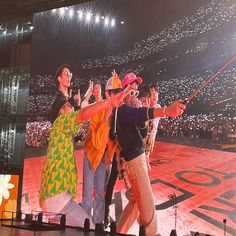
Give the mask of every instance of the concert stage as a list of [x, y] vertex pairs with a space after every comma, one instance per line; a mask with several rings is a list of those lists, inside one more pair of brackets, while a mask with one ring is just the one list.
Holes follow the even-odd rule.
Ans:
[[[186, 235], [191, 235], [190, 231], [219, 236], [224, 234], [226, 229], [228, 235], [236, 235], [236, 153], [203, 148], [199, 148], [163, 142], [156, 142], [153, 154], [151, 156], [151, 166], [150, 175], [155, 201], [157, 211], [158, 225], [159, 233], [163, 236], [168, 236], [176, 224], [177, 235], [181, 236]], [[40, 210], [38, 203], [38, 195], [40, 180], [40, 176], [43, 166], [45, 160], [45, 156], [39, 156], [25, 159], [22, 202], [22, 212], [28, 212], [32, 210]], [[127, 202], [125, 185], [122, 180], [118, 180], [115, 189], [111, 211], [111, 218], [118, 219], [123, 209]], [[79, 180], [77, 199], [78, 203], [81, 199], [82, 179], [83, 149], [76, 150], [76, 155]], [[139, 229], [136, 223], [128, 234], [138, 234]], [[57, 235], [49, 232], [40, 234], [41, 235]], [[75, 235], [80, 235], [77, 231]], [[0, 234], [6, 236], [10, 234]]]

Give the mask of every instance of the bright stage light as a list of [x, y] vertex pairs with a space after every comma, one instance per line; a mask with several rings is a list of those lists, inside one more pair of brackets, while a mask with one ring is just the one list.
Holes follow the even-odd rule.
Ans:
[[85, 18], [88, 23], [91, 19], [92, 15], [89, 11], [88, 13], [87, 11], [86, 16]]
[[72, 8], [69, 10], [69, 17], [72, 18], [74, 14], [74, 12]]
[[[114, 18], [111, 16], [106, 16], [105, 17], [106, 13], [102, 13], [105, 15], [103, 15], [98, 12], [93, 12], [92, 9], [86, 9], [76, 8], [72, 6], [70, 7], [63, 7], [56, 9], [52, 9], [51, 12], [55, 17], [62, 18], [64, 19], [65, 18], [71, 19], [76, 15], [79, 20], [81, 23], [85, 22], [91, 24], [93, 23], [98, 25], [98, 22], [99, 24], [102, 20], [103, 26], [105, 26], [107, 28], [111, 27], [115, 27], [118, 22], [120, 22], [120, 24], [124, 24], [124, 21], [118, 21]], [[60, 21], [63, 19], [57, 19]]]
[[83, 12], [82, 11], [78, 11], [78, 16], [80, 20], [83, 18]]
[[104, 25], [107, 26], [108, 26], [109, 22], [109, 18], [107, 16], [104, 21]]
[[96, 23], [99, 23], [100, 22], [100, 18], [99, 15], [96, 15], [95, 20]]
[[64, 8], [60, 8], [59, 11], [60, 16], [64, 16], [65, 12], [65, 9]]
[[111, 26], [114, 27], [115, 25], [115, 19], [112, 19], [111, 22]]

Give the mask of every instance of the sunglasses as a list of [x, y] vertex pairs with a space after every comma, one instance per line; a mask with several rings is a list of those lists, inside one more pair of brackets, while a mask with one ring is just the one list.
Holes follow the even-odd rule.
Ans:
[[139, 91], [135, 90], [130, 90], [129, 93], [130, 96], [133, 97], [138, 97], [139, 93]]
[[69, 78], [72, 78], [73, 74], [69, 72], [64, 72], [63, 74]]
[[114, 89], [109, 91], [111, 92], [109, 93], [116, 94], [122, 91], [122, 89]]

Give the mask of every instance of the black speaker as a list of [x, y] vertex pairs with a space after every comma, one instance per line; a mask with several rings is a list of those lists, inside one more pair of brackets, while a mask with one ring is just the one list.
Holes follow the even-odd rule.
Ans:
[[43, 213], [41, 211], [38, 215], [38, 221], [37, 219], [38, 223], [38, 224], [42, 224], [43, 217]]
[[85, 232], [89, 232], [90, 228], [90, 222], [89, 218], [86, 218], [84, 222], [84, 230]]
[[66, 223], [66, 215], [64, 214], [62, 214], [60, 220], [60, 226], [64, 227], [65, 229]]
[[177, 236], [177, 234], [176, 230], [171, 230], [170, 236]]

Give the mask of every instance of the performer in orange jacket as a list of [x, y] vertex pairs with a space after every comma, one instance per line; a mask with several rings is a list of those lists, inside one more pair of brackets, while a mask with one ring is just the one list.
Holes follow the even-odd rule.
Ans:
[[[112, 158], [117, 146], [116, 142], [111, 141], [108, 137], [109, 132], [110, 128], [110, 117], [112, 113], [112, 107], [107, 107], [97, 114], [90, 118], [89, 132], [87, 137], [85, 140], [84, 161], [83, 170], [83, 181], [82, 206], [89, 216], [91, 213], [93, 207], [93, 219], [94, 223], [103, 223], [104, 217], [105, 202], [104, 195], [107, 171], [109, 171], [111, 163], [111, 158]], [[113, 73], [111, 78], [107, 81], [105, 91], [106, 89], [106, 96], [107, 98], [111, 97], [118, 92], [121, 91], [121, 81], [115, 72]], [[95, 190], [95, 194], [93, 199], [93, 190]]]

